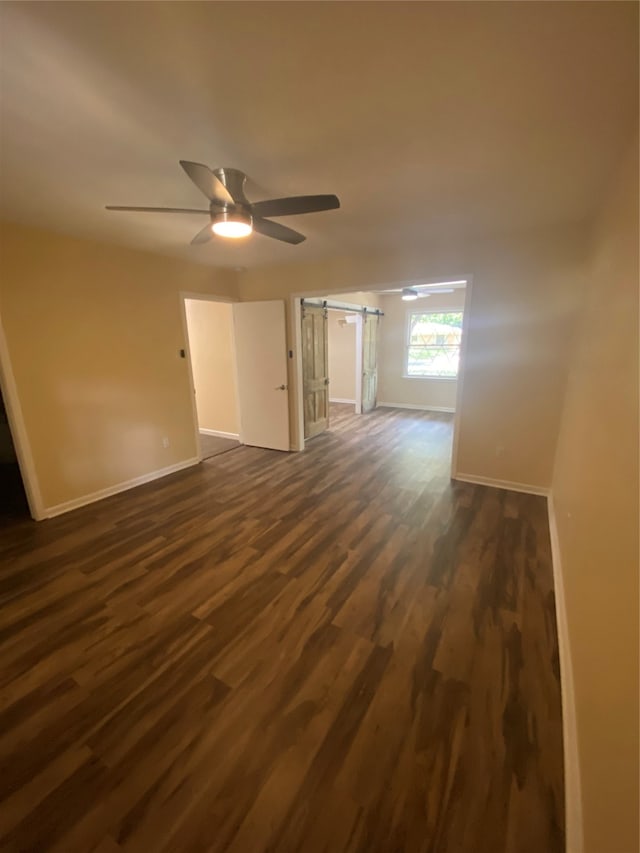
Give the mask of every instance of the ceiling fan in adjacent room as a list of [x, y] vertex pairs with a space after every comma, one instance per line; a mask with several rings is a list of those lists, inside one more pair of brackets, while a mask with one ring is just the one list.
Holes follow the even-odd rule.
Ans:
[[247, 177], [242, 171], [226, 167], [213, 170], [203, 164], [181, 160], [180, 164], [188, 176], [209, 201], [209, 209], [196, 209], [106, 205], [107, 210], [136, 212], [206, 214], [211, 220], [191, 239], [191, 244], [207, 243], [214, 235], [233, 238], [245, 237], [255, 231], [268, 237], [292, 244], [298, 244], [306, 239], [304, 235], [279, 223], [273, 221], [269, 218], [309, 213], [340, 208], [340, 202], [336, 195], [321, 195], [297, 196], [251, 202], [245, 196], [244, 188]]
[[385, 294], [400, 293], [403, 301], [414, 301], [420, 298], [424, 298], [434, 294], [443, 294], [452, 293], [457, 289], [463, 288], [467, 285], [467, 280], [457, 280], [455, 281], [445, 282], [434, 284], [419, 284], [410, 286], [378, 291], [377, 292], [381, 294]]
[[418, 290], [414, 288], [403, 288], [401, 292], [402, 296], [401, 297], [403, 301], [414, 301], [420, 298], [428, 297], [434, 293], [453, 293], [453, 288], [440, 289], [427, 292]]

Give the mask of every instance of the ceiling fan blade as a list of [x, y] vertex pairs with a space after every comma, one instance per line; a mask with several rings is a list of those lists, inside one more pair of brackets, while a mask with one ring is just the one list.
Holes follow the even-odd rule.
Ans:
[[180, 165], [192, 181], [205, 195], [211, 201], [223, 205], [230, 204], [234, 204], [233, 198], [222, 182], [217, 178], [209, 168], [205, 165], [189, 161], [180, 160]]
[[310, 195], [267, 200], [256, 202], [251, 205], [253, 213], [259, 216], [274, 217], [310, 213], [339, 208], [340, 202], [336, 195]]
[[145, 212], [162, 213], [178, 213], [201, 214], [209, 215], [209, 210], [173, 208], [157, 207], [123, 206], [113, 206], [107, 205], [104, 209], [115, 211]]
[[253, 229], [265, 236], [269, 237], [292, 244], [298, 244], [304, 241], [306, 237], [300, 233], [283, 225], [264, 219], [253, 216]]
[[190, 242], [192, 246], [193, 245], [209, 242], [212, 238], [211, 221], [196, 234]]

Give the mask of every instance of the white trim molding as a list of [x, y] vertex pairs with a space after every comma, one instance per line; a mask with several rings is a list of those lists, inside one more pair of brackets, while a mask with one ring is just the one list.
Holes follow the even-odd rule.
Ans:
[[199, 431], [200, 434], [214, 436], [224, 438], [239, 440], [239, 434], [237, 433], [227, 432], [215, 430], [200, 428]]
[[427, 382], [441, 381], [447, 383], [458, 382], [458, 376], [452, 376], [420, 375], [410, 375], [403, 373], [401, 378], [404, 380], [417, 380]]
[[84, 496], [46, 508], [43, 514], [44, 518], [51, 518], [122, 492], [153, 481], [197, 464], [201, 461], [197, 456], [164, 468], [153, 471]]
[[556, 620], [559, 649], [562, 707], [564, 770], [566, 853], [584, 853], [582, 802], [574, 683], [562, 569], [560, 543], [553, 497], [551, 492], [548, 497], [548, 513], [555, 597]]
[[490, 478], [469, 474], [456, 472], [452, 477], [452, 479], [472, 484], [485, 486], [523, 493], [544, 496], [548, 496], [549, 492], [549, 488], [534, 485]]
[[465, 296], [463, 310], [462, 334], [458, 372], [458, 381], [456, 387], [456, 411], [454, 416], [451, 461], [451, 474], [453, 478], [458, 467], [458, 455], [461, 415], [463, 404], [464, 393], [463, 389], [467, 358], [467, 346], [471, 312], [472, 298], [473, 276], [465, 276], [467, 283], [465, 289]]
[[330, 397], [328, 402], [333, 403], [350, 404], [355, 405], [356, 401], [355, 399], [343, 398], [338, 398]]
[[394, 402], [378, 402], [376, 407], [389, 408], [396, 408], [412, 410], [427, 411], [450, 413], [454, 413], [456, 408], [450, 407], [446, 407], [426, 405], [409, 404]]

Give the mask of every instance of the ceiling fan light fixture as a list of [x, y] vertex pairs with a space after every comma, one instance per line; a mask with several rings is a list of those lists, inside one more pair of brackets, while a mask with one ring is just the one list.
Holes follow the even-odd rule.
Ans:
[[404, 288], [402, 291], [402, 297], [401, 297], [403, 301], [413, 301], [418, 299], [418, 292], [410, 288]]
[[218, 236], [236, 239], [248, 236], [253, 232], [252, 221], [252, 217], [248, 214], [240, 212], [224, 211], [214, 215], [212, 219], [211, 230]]
[[209, 214], [209, 222], [190, 240], [192, 246], [209, 242], [213, 234], [234, 239], [247, 237], [254, 231], [264, 236], [293, 245], [301, 244], [306, 239], [304, 235], [278, 222], [273, 221], [271, 217], [289, 216], [338, 209], [341, 204], [337, 196], [328, 194], [299, 196], [263, 200], [253, 203], [246, 198], [244, 191], [246, 176], [241, 170], [226, 167], [212, 170], [206, 165], [191, 161], [179, 160], [181, 167], [192, 182], [210, 201], [209, 211], [200, 209], [139, 206], [119, 206], [107, 205], [106, 210], [157, 213]]

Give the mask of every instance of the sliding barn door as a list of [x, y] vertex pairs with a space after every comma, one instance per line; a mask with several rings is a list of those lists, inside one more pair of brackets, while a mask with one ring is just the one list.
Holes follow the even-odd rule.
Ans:
[[290, 450], [288, 393], [287, 388], [287, 358], [284, 301], [272, 301], [235, 303], [233, 307], [240, 424], [240, 442], [248, 445], [286, 451]]
[[365, 314], [363, 318], [363, 327], [362, 340], [363, 344], [362, 361], [362, 412], [366, 413], [376, 408], [377, 394], [377, 360], [378, 326], [379, 319], [377, 315]]
[[303, 384], [304, 438], [308, 439], [327, 429], [329, 422], [328, 338], [327, 310], [319, 306], [305, 305], [301, 308], [302, 324], [302, 360]]

